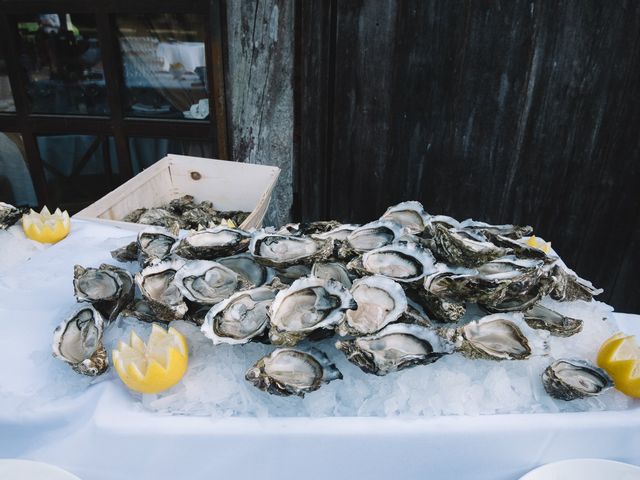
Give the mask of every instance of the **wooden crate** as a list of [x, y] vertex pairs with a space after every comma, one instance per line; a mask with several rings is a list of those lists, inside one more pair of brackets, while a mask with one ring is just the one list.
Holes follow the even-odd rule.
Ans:
[[169, 154], [125, 183], [73, 216], [74, 218], [89, 219], [130, 229], [139, 230], [147, 226], [120, 221], [130, 212], [141, 207], [157, 207], [183, 195], [192, 195], [197, 202], [207, 200], [212, 202], [215, 209], [224, 211], [235, 210], [251, 212], [247, 219], [239, 226], [244, 229], [260, 227], [269, 204], [271, 194], [281, 170], [276, 167]]

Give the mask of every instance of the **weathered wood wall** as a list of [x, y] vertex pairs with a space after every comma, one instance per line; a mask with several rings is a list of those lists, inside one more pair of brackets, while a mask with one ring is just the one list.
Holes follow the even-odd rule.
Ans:
[[295, 214], [299, 219], [333, 218], [344, 221], [363, 222], [378, 217], [388, 205], [407, 199], [419, 199], [429, 212], [501, 223], [532, 224], [537, 234], [549, 240], [572, 268], [606, 290], [601, 299], [611, 302], [618, 310], [640, 312], [640, 19], [640, 1], [566, 0], [562, 2], [515, 0], [485, 2], [456, 0], [403, 1], [365, 0], [297, 2], [297, 111], [298, 163]]
[[226, 4], [227, 33], [226, 87], [232, 160], [279, 166], [282, 170], [265, 219], [265, 225], [280, 225], [289, 221], [292, 199], [293, 135], [293, 89], [292, 85], [294, 46], [293, 23], [293, 0], [256, 0], [244, 1], [228, 0]]

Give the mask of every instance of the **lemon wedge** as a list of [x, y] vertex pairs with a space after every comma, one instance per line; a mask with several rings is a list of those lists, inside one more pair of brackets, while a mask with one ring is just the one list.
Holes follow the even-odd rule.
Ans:
[[31, 209], [29, 213], [22, 216], [22, 223], [25, 234], [30, 239], [43, 243], [55, 243], [61, 240], [67, 236], [70, 230], [71, 222], [67, 211], [62, 212], [58, 207], [52, 214], [46, 206], [38, 213]]
[[188, 365], [188, 349], [185, 337], [172, 326], [167, 330], [154, 323], [147, 344], [132, 330], [128, 344], [120, 340], [117, 348], [112, 351], [112, 360], [119, 377], [130, 389], [142, 393], [158, 393], [172, 387], [180, 381], [186, 372]]
[[625, 394], [633, 397], [640, 398], [640, 346], [637, 344], [634, 336], [618, 333], [605, 341], [602, 345], [598, 353], [597, 360], [597, 364], [609, 374], [614, 382], [615, 388]]
[[526, 244], [531, 247], [536, 248], [543, 251], [543, 252], [547, 254], [550, 252], [551, 246], [551, 242], [546, 242], [543, 240], [533, 235], [527, 240]]

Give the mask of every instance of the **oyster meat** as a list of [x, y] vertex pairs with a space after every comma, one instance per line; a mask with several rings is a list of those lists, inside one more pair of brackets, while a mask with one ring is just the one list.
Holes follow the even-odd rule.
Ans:
[[251, 237], [250, 234], [242, 230], [219, 226], [203, 230], [192, 232], [180, 241], [174, 249], [174, 253], [184, 258], [193, 259], [213, 260], [222, 257], [239, 253], [247, 249]]
[[333, 248], [333, 242], [329, 240], [323, 240], [300, 236], [276, 234], [263, 232], [256, 232], [252, 238], [249, 247], [249, 251], [257, 261], [266, 265], [280, 268], [284, 268], [298, 264], [310, 264], [316, 261], [321, 261], [326, 259], [331, 255]]
[[407, 299], [404, 291], [400, 285], [391, 279], [377, 275], [357, 279], [352, 286], [351, 293], [357, 304], [357, 308], [353, 310], [348, 310], [337, 329], [338, 333], [343, 336], [351, 334], [360, 335], [368, 335], [379, 331], [390, 323], [397, 321], [407, 308]]
[[333, 280], [326, 280], [314, 277], [306, 277], [294, 281], [288, 289], [279, 291], [271, 305], [269, 314], [271, 322], [269, 336], [271, 343], [278, 345], [293, 346], [303, 338], [315, 333], [322, 333], [322, 330], [332, 330], [342, 319], [345, 311], [357, 307], [352, 295], [342, 284]]
[[352, 285], [352, 282], [348, 271], [346, 267], [343, 263], [335, 262], [317, 262], [313, 264], [310, 274], [316, 277], [324, 279], [333, 279], [343, 284], [345, 288], [350, 289]]
[[210, 309], [201, 328], [202, 332], [216, 344], [222, 343], [233, 344], [242, 344], [248, 342], [264, 333], [269, 323], [268, 309], [276, 295], [277, 290], [269, 287], [259, 287], [235, 293]]
[[183, 266], [185, 262], [181, 260], [168, 260], [145, 268], [135, 275], [135, 281], [144, 297], [153, 311], [157, 314], [159, 320], [170, 321], [177, 319], [181, 319], [187, 311], [187, 306], [185, 302], [181, 291], [174, 280], [177, 271]]
[[463, 326], [444, 332], [444, 336], [455, 344], [457, 350], [469, 358], [478, 358], [492, 360], [522, 360], [528, 358], [533, 354], [542, 353], [547, 347], [545, 337], [536, 330], [531, 329], [524, 321], [522, 314], [493, 314], [468, 323]]
[[382, 214], [381, 220], [389, 220], [405, 227], [408, 232], [414, 234], [422, 233], [426, 227], [429, 221], [429, 217], [421, 203], [416, 201], [406, 201], [390, 207], [389, 207], [383, 215]]
[[247, 253], [243, 253], [232, 256], [220, 258], [215, 260], [220, 264], [234, 271], [246, 283], [256, 286], [260, 286], [266, 283], [269, 278], [270, 273], [270, 269], [259, 263], [255, 260], [251, 254]]
[[149, 227], [139, 233], [137, 241], [138, 244], [139, 258], [141, 265], [147, 264], [162, 260], [168, 257], [175, 242], [178, 238], [168, 231], [159, 227]]
[[399, 282], [410, 283], [419, 281], [426, 275], [433, 273], [436, 269], [435, 260], [429, 251], [416, 244], [408, 242], [397, 242], [397, 243], [372, 250], [353, 260], [347, 265], [348, 269], [364, 275], [378, 274], [388, 277]]
[[182, 267], [177, 270], [173, 281], [184, 297], [189, 300], [200, 304], [213, 305], [227, 298], [237, 290], [251, 286], [243, 282], [234, 271], [214, 261], [202, 260], [185, 262]]
[[569, 360], [563, 359], [556, 361], [546, 368], [542, 375], [542, 381], [545, 389], [549, 395], [555, 398], [568, 401], [597, 395], [606, 389], [613, 386], [613, 382], [605, 371], [581, 360]]
[[336, 347], [345, 354], [348, 360], [356, 365], [365, 372], [377, 375], [383, 375], [410, 367], [432, 363], [444, 355], [452, 352], [453, 348], [450, 344], [429, 329], [417, 325], [401, 324], [393, 324], [388, 326], [375, 335], [336, 342]]
[[85, 268], [79, 265], [75, 265], [73, 282], [76, 300], [90, 302], [107, 320], [113, 320], [124, 307], [133, 300], [134, 290], [133, 277], [129, 272], [121, 268], [106, 264], [102, 264], [99, 268]]
[[348, 234], [342, 243], [338, 253], [341, 258], [349, 258], [357, 254], [370, 251], [391, 244], [400, 238], [403, 233], [402, 227], [397, 223], [385, 220], [378, 220], [356, 228]]
[[102, 343], [102, 337], [104, 326], [104, 319], [97, 310], [88, 305], [83, 305], [75, 310], [71, 316], [60, 324], [54, 331], [52, 348], [54, 356], [66, 362], [78, 373], [90, 376], [96, 376], [105, 372], [108, 367], [108, 358], [107, 353]]
[[307, 393], [317, 390], [324, 384], [334, 380], [343, 378], [341, 373], [325, 354], [319, 351], [313, 351], [313, 355], [309, 353], [287, 348], [275, 349], [271, 354], [260, 359], [255, 365], [246, 372], [245, 378], [256, 387], [271, 394], [282, 396], [296, 395], [302, 397]]

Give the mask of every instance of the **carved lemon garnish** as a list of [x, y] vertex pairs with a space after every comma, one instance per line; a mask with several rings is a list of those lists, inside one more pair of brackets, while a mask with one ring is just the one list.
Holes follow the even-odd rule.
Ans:
[[30, 239], [43, 243], [55, 243], [61, 240], [67, 236], [71, 227], [71, 222], [67, 211], [63, 212], [58, 208], [51, 214], [46, 206], [38, 213], [31, 209], [29, 213], [22, 216], [22, 223], [25, 234]]
[[526, 245], [542, 250], [546, 255], [550, 252], [551, 248], [551, 242], [546, 242], [543, 240], [533, 235], [527, 240]]
[[618, 333], [605, 341], [598, 352], [597, 361], [598, 366], [605, 370], [613, 379], [616, 389], [629, 396], [640, 398], [640, 347], [636, 342], [634, 336]]

